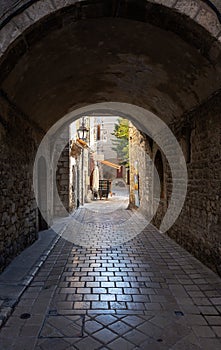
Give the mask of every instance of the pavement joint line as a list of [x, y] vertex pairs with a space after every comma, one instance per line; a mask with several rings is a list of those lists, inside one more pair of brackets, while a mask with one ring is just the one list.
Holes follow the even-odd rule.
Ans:
[[[18, 287], [18, 286], [22, 287], [16, 294], [13, 299], [7, 298], [3, 298], [0, 294], [0, 302], [2, 301], [0, 308], [0, 329], [1, 329], [13, 312], [15, 307], [19, 302], [23, 294], [30, 284], [41, 267], [48, 257], [51, 252], [62, 237], [63, 232], [65, 231], [68, 224], [68, 222], [64, 224], [64, 225], [57, 235], [52, 240], [49, 244], [49, 248], [47, 247], [31, 268], [26, 275], [20, 282], [15, 283], [8, 283], [6, 284], [12, 287], [14, 286]], [[31, 248], [35, 243], [39, 242], [40, 238], [38, 235], [38, 239], [32, 245], [27, 248]], [[0, 286], [4, 286], [5, 283], [0, 282]], [[48, 231], [52, 228], [50, 228], [46, 231]]]

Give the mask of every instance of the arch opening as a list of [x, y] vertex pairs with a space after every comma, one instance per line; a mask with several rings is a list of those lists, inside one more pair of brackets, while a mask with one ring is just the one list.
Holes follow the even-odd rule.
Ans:
[[[220, 45], [217, 39], [185, 17], [177, 13], [175, 9], [168, 9], [151, 4], [146, 14], [145, 21], [138, 16], [132, 20], [128, 12], [114, 18], [110, 16], [104, 17], [102, 11], [100, 18], [89, 16], [85, 22], [81, 16], [73, 21], [73, 6], [66, 12], [57, 12], [55, 17], [49, 17], [25, 29], [23, 37], [15, 35], [8, 49], [2, 47], [1, 72], [1, 88], [0, 99], [2, 114], [0, 121], [2, 140], [9, 129], [12, 137], [7, 140], [7, 155], [11, 140], [15, 140], [19, 134], [25, 134], [22, 141], [27, 147], [30, 158], [26, 160], [25, 167], [32, 169], [36, 148], [46, 131], [65, 114], [81, 106], [96, 102], [115, 101], [137, 105], [151, 111], [165, 121], [173, 130], [179, 142], [180, 129], [184, 127], [186, 122], [191, 125], [191, 161], [187, 167], [191, 178], [188, 196], [189, 206], [184, 208], [181, 214], [180, 221], [170, 234], [191, 251], [195, 237], [200, 241], [198, 233], [194, 231], [197, 226], [206, 238], [213, 231], [218, 242], [219, 222], [217, 212], [219, 212], [219, 193], [216, 181], [219, 177], [217, 162], [220, 154], [210, 148], [207, 152], [203, 142], [209, 144], [212, 138], [214, 149], [218, 147], [218, 136], [216, 131], [219, 127], [221, 70], [220, 65]], [[214, 265], [218, 264], [220, 254], [213, 240], [211, 242], [208, 261]], [[160, 26], [155, 17], [147, 17], [160, 8], [160, 18], [164, 18], [164, 26]], [[202, 224], [197, 221], [195, 203], [199, 212], [204, 212], [205, 218]], [[139, 129], [143, 128], [142, 119], [133, 119], [137, 111], [130, 119], [135, 122]], [[10, 228], [12, 217], [3, 220], [5, 231]], [[193, 232], [187, 227], [185, 217], [191, 217]], [[172, 192], [170, 177], [165, 176], [168, 191]], [[204, 192], [205, 182], [211, 183], [210, 194]], [[20, 169], [14, 169], [22, 184], [24, 180]], [[172, 24], [179, 22], [183, 25], [175, 26], [177, 33], [171, 30]], [[207, 128], [200, 128], [200, 118]], [[49, 169], [49, 182], [54, 172]], [[87, 7], [80, 7], [83, 15]], [[200, 255], [195, 244], [195, 255]], [[200, 200], [194, 198], [197, 190]], [[196, 146], [195, 139], [200, 144], [200, 148]], [[202, 250], [207, 250], [201, 241]], [[20, 219], [14, 219], [19, 226]], [[26, 208], [29, 204], [19, 204]], [[126, 111], [122, 116], [129, 117]], [[25, 210], [21, 211], [25, 219]], [[183, 31], [187, 33], [188, 37], [183, 35]], [[191, 35], [190, 27], [194, 29]], [[52, 159], [45, 154], [46, 159]], [[30, 137], [33, 142], [30, 146]], [[126, 11], [125, 7], [120, 11]], [[11, 195], [13, 201], [15, 196]]]

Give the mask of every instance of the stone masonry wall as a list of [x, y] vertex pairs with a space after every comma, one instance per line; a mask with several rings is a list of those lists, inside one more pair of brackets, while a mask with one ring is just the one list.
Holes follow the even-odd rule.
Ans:
[[[204, 263], [221, 274], [221, 102], [221, 93], [208, 101], [203, 106], [183, 117], [183, 121], [178, 125], [173, 125], [174, 132], [182, 145], [182, 130], [185, 130], [187, 121], [190, 132], [190, 158], [187, 163], [188, 173], [188, 188], [186, 200], [181, 214], [173, 227], [169, 230], [168, 234]], [[172, 181], [169, 177], [167, 181]]]
[[0, 187], [0, 272], [4, 269], [13, 258], [36, 239], [37, 225], [37, 217], [36, 204], [32, 188], [32, 173], [33, 163], [37, 146], [37, 135], [34, 129], [21, 113], [8, 101], [6, 96], [1, 95], [0, 98]]
[[[221, 94], [217, 94], [197, 109], [183, 116], [180, 120], [175, 122], [170, 126], [180, 144], [186, 159], [188, 174], [188, 186], [186, 199], [181, 214], [170, 230], [166, 233], [205, 264], [221, 275], [221, 126]], [[147, 169], [140, 149], [133, 146], [140, 144], [143, 135], [137, 130], [133, 135], [131, 148], [133, 149], [131, 160], [137, 159], [140, 166], [141, 174], [144, 180], [140, 182], [140, 191], [142, 198], [141, 204], [143, 213], [148, 216], [147, 208], [151, 206], [151, 202], [148, 202], [149, 192], [144, 186], [144, 182], [148, 179]], [[162, 153], [164, 164], [164, 198], [161, 199], [157, 212], [152, 222], [158, 228], [166, 212], [171, 195], [173, 186], [173, 181], [168, 163]], [[157, 145], [153, 143], [152, 150], [148, 149], [149, 142], [147, 138], [143, 147], [154, 160], [157, 149]], [[132, 189], [131, 194], [130, 202], [134, 204], [133, 191]], [[133, 173], [132, 175], [131, 181], [133, 181]]]
[[152, 212], [152, 178], [151, 174], [152, 170], [151, 160], [152, 156], [152, 145], [151, 141], [148, 136], [138, 130], [130, 123], [129, 133], [130, 167], [130, 207], [136, 208], [135, 191], [136, 186], [135, 183], [136, 173], [138, 173], [139, 179], [139, 199], [140, 205], [139, 210], [145, 214], [145, 216], [151, 216]]
[[[69, 145], [68, 143], [62, 152], [57, 165], [56, 176], [56, 183], [58, 194], [63, 205], [68, 212], [69, 210], [69, 195], [70, 183], [69, 178], [70, 176], [69, 171], [70, 173], [69, 164], [70, 160], [69, 151]], [[62, 216], [64, 215], [64, 211], [55, 200], [54, 216]]]
[[[168, 197], [166, 182], [164, 179], [164, 184], [160, 184], [164, 187], [164, 195], [161, 199], [158, 193], [158, 198], [155, 197], [153, 186], [154, 188], [154, 159], [157, 152], [159, 148], [152, 140], [149, 136], [138, 130], [131, 125], [130, 130], [130, 207], [135, 207], [134, 179], [135, 171], [134, 164], [137, 160], [138, 166], [139, 179], [139, 183], [140, 211], [148, 218], [153, 219], [153, 224], [159, 227], [163, 217], [165, 214], [167, 209]], [[167, 163], [163, 153], [161, 153], [163, 160], [165, 170], [167, 168]], [[170, 171], [168, 168], [168, 174]], [[154, 216], [155, 210], [156, 212]]]

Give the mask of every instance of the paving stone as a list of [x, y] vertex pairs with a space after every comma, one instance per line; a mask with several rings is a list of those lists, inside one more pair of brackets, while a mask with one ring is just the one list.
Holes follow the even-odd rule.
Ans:
[[204, 317], [200, 315], [187, 315], [186, 318], [187, 322], [192, 325], [207, 325], [207, 323]]
[[146, 310], [157, 310], [155, 311], [160, 310], [162, 309], [162, 307], [160, 303], [156, 303], [150, 302], [149, 303], [145, 303], [145, 306]]
[[108, 288], [111, 287], [115, 287], [115, 283], [113, 282], [101, 282], [101, 287], [107, 288], [108, 286]]
[[[52, 349], [50, 348], [55, 348], [57, 350], [66, 350], [68, 346], [68, 344], [65, 340], [61, 339], [45, 339], [40, 341], [39, 342], [39, 348], [45, 350]], [[28, 347], [27, 349], [23, 348], [24, 350], [28, 350]]]
[[124, 294], [131, 294], [129, 295], [134, 294], [140, 294], [139, 289], [135, 288], [124, 288], [123, 291], [124, 289]]
[[135, 303], [138, 302], [150, 302], [150, 300], [148, 296], [149, 295], [132, 295], [133, 300]]
[[107, 293], [107, 289], [103, 288], [93, 288], [92, 290], [94, 294], [102, 294]]
[[73, 302], [67, 301], [62, 301], [57, 303], [57, 308], [60, 309], [72, 309], [73, 305]]
[[83, 282], [71, 282], [70, 285], [70, 287], [76, 287], [74, 288], [84, 287], [85, 285], [85, 283]]
[[100, 348], [102, 345], [102, 343], [96, 340], [91, 337], [88, 337], [81, 340], [75, 344], [75, 347], [80, 350], [89, 350], [87, 349], [94, 350]]
[[120, 321], [118, 321], [108, 326], [108, 328], [112, 330], [116, 333], [120, 335], [122, 335], [126, 333], [130, 330], [131, 330], [131, 327], [128, 325]]
[[121, 301], [116, 301], [118, 302], [110, 302], [110, 308], [113, 309], [125, 309], [127, 308], [126, 303]]
[[215, 338], [211, 339], [207, 338], [203, 337], [205, 338], [199, 338], [200, 344], [200, 348], [204, 350], [212, 349], [215, 350], [220, 350], [221, 346], [221, 341], [218, 339], [213, 339]]
[[85, 327], [84, 328], [87, 333], [91, 334], [97, 331], [103, 327], [102, 325], [94, 320], [90, 321], [89, 321], [85, 323]]
[[137, 327], [137, 331], [138, 330], [146, 335], [155, 339], [161, 338], [162, 336], [163, 331], [162, 328], [159, 327], [148, 321], [146, 321]]
[[100, 297], [101, 301], [115, 301], [116, 300], [116, 296], [115, 295], [105, 294], [101, 294]]
[[104, 326], [111, 324], [117, 320], [116, 317], [115, 317], [111, 315], [99, 315], [101, 316], [97, 316], [96, 319], [99, 322], [103, 325], [106, 325]]
[[158, 326], [158, 327], [165, 328], [167, 326], [172, 325], [170, 324], [174, 322], [174, 318], [173, 320], [172, 317], [169, 316], [169, 314], [167, 315], [158, 315], [152, 318], [151, 318], [150, 322]]
[[107, 344], [111, 341], [117, 337], [117, 335], [113, 332], [107, 329], [103, 329], [93, 334], [93, 336], [101, 342], [105, 344]]
[[129, 325], [133, 327], [135, 327], [139, 325], [145, 321], [141, 318], [136, 316], [128, 316], [124, 318], [123, 317], [123, 321]]
[[77, 288], [77, 289], [76, 293], [79, 294], [90, 294], [91, 292], [91, 288]]
[[124, 350], [129, 350], [134, 348], [134, 345], [128, 341], [122, 338], [121, 338], [114, 340], [114, 341], [109, 344], [108, 343], [108, 348], [112, 349], [113, 350], [119, 349]]
[[[63, 244], [57, 244], [45, 262], [27, 290], [23, 295], [8, 323], [2, 329], [0, 333], [0, 342], [6, 346], [6, 350], [16, 350], [17, 340], [21, 334], [25, 349], [30, 350], [36, 340], [36, 350], [46, 350], [52, 347], [60, 349], [129, 349], [170, 349], [176, 350], [221, 349], [220, 321], [221, 303], [220, 290], [221, 284], [219, 278], [205, 268], [172, 241], [154, 229], [148, 228], [139, 235], [139, 240], [135, 239], [125, 244], [112, 248], [86, 248], [74, 246], [67, 242]], [[82, 220], [90, 221], [90, 214], [82, 209]], [[29, 312], [32, 316], [26, 320], [20, 319], [20, 315]], [[84, 325], [84, 336], [79, 338]], [[15, 337], [10, 344], [7, 339]], [[107, 224], [103, 230], [111, 229]], [[115, 214], [122, 216], [123, 212]], [[58, 338], [58, 334], [64, 338]]]
[[121, 302], [121, 301], [125, 302], [129, 302], [132, 301], [132, 296], [130, 295], [118, 295], [116, 296], [117, 300], [117, 301]]
[[221, 306], [221, 297], [217, 298], [210, 298], [210, 302], [211, 301], [213, 305]]
[[93, 301], [92, 304], [92, 309], [108, 309], [108, 303], [104, 301]]
[[95, 294], [84, 294], [83, 297], [84, 301], [98, 301], [100, 296], [101, 295]]
[[114, 294], [118, 295], [123, 294], [123, 292], [122, 288], [108, 288], [108, 293], [110, 294]]
[[217, 337], [221, 338], [221, 326], [212, 326], [212, 328], [214, 332], [217, 336]]
[[67, 299], [67, 301], [82, 301], [83, 299], [83, 294], [67, 294], [69, 295], [65, 296]]
[[90, 288], [94, 287], [98, 287], [99, 289], [100, 285], [100, 282], [86, 282], [86, 287], [90, 287]]
[[139, 345], [144, 342], [147, 338], [147, 336], [139, 331], [134, 329], [133, 330], [129, 332], [125, 335], [124, 334], [124, 338], [128, 340], [130, 342], [136, 345]]
[[208, 326], [193, 326], [193, 330], [198, 337], [202, 337], [209, 338], [215, 337], [215, 333], [213, 332], [212, 328], [211, 328]]
[[209, 325], [220, 326], [221, 326], [221, 316], [210, 316], [206, 315], [205, 318]]
[[132, 302], [127, 302], [126, 304], [128, 309], [135, 310], [145, 310], [145, 304], [141, 302], [136, 302], [138, 303]]
[[73, 307], [75, 309], [90, 309], [90, 302], [84, 301], [82, 302], [74, 302]]
[[203, 315], [218, 315], [219, 313], [218, 311], [215, 307], [211, 306], [199, 306], [198, 308]]

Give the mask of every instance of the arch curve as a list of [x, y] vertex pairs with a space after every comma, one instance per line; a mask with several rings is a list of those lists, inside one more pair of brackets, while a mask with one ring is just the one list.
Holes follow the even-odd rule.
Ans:
[[152, 16], [151, 10], [157, 6], [158, 16], [162, 8], [166, 8], [174, 12], [184, 15], [206, 30], [211, 36], [221, 41], [221, 9], [217, 7], [216, 0], [212, 1], [204, 0], [195, 0], [191, 2], [184, 0], [140, 0], [135, 2], [134, 0], [128, 1], [109, 1], [101, 0], [93, 4], [87, 1], [77, 0], [67, 0], [63, 1], [57, 0], [24, 0], [20, 2], [13, 0], [2, 3], [2, 13], [0, 19], [0, 28], [2, 40], [0, 47], [0, 57], [7, 51], [9, 47], [19, 36], [23, 36], [25, 32], [38, 22], [43, 20], [52, 15], [54, 15], [60, 11], [67, 12], [74, 5], [76, 18], [74, 20], [79, 19], [92, 18], [104, 16], [121, 17], [130, 18], [132, 12], [134, 17], [141, 18], [145, 22], [148, 18], [148, 10]]
[[174, 118], [195, 107], [220, 88], [221, 80], [221, 46], [218, 42], [218, 34], [215, 36], [197, 22], [197, 16], [203, 11], [214, 17], [212, 22], [219, 26], [215, 12], [207, 8], [202, 0], [195, 0], [197, 14], [187, 17], [187, 1], [159, 0], [122, 1], [100, 0], [94, 2], [74, 0], [58, 1], [32, 1], [18, 13], [1, 29], [2, 39], [0, 65], [1, 95], [20, 108], [22, 112], [46, 131], [60, 118], [71, 110], [83, 105], [108, 101], [115, 101], [133, 103], [148, 109], [163, 119]]

